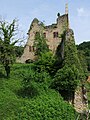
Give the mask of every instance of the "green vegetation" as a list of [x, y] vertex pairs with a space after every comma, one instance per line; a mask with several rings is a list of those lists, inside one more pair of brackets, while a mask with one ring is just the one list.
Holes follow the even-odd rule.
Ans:
[[21, 57], [22, 53], [23, 55], [24, 47], [20, 46], [19, 46], [15, 46], [15, 51], [16, 57]]
[[[73, 33], [73, 31], [72, 30], [68, 30], [64, 32], [61, 37], [62, 37], [62, 42], [60, 46], [61, 49], [62, 47], [61, 59], [60, 58], [60, 55], [59, 58], [59, 59], [63, 61], [61, 61], [61, 68], [57, 70], [56, 75], [54, 77], [51, 87], [55, 89], [60, 92], [60, 93], [66, 101], [67, 100], [73, 100], [74, 98], [74, 93], [76, 89], [79, 84], [83, 84], [81, 83], [86, 79], [85, 76], [85, 75], [80, 62], [78, 57], [77, 50], [75, 44]], [[64, 50], [64, 57], [63, 58], [62, 54]], [[58, 56], [59, 54], [57, 54], [57, 58]], [[62, 46], [63, 44], [63, 47]], [[64, 47], [64, 49], [63, 48]]]
[[76, 89], [78, 84], [79, 84], [79, 73], [77, 68], [73, 65], [72, 66], [72, 67], [65, 66], [61, 69], [58, 70], [55, 76], [54, 81], [52, 85], [52, 89], [53, 88], [60, 92], [60, 93], [64, 98], [64, 99], [69, 101], [73, 99], [74, 99], [74, 93]]
[[[89, 77], [90, 75], [90, 41], [86, 42], [84, 42], [78, 45], [77, 44], [78, 54], [80, 55], [78, 55], [82, 64], [84, 71], [85, 74], [89, 73], [88, 74]], [[85, 82], [85, 86], [87, 90], [88, 101], [89, 105], [89, 110], [90, 108], [90, 83], [89, 82]], [[88, 68], [88, 72], [87, 70]]]
[[[82, 68], [83, 63], [82, 65], [80, 62], [75, 44], [73, 35], [73, 31], [69, 29], [69, 30], [64, 31], [62, 35], [61, 34], [62, 41], [59, 46], [57, 52], [58, 53], [54, 56], [49, 49], [47, 43], [46, 45], [46, 40], [42, 34], [42, 33], [37, 32], [35, 38], [34, 46], [36, 50], [35, 53], [37, 57], [36, 61], [32, 61], [32, 63], [28, 64], [14, 64], [11, 68], [11, 64], [14, 63], [15, 58], [14, 55], [18, 56], [22, 54], [22, 47], [16, 47], [14, 46], [17, 41], [17, 39], [15, 42], [11, 42], [14, 35], [15, 29], [15, 21], [13, 21], [13, 23], [9, 25], [5, 23], [1, 23], [2, 28], [0, 29], [3, 33], [4, 37], [1, 36], [0, 43], [0, 57], [1, 61], [0, 72], [0, 117], [1, 120], [57, 120], [76, 120], [77, 115], [75, 110], [72, 105], [65, 101], [63, 100], [72, 101], [74, 98], [74, 93], [78, 85], [82, 83], [85, 79], [86, 78], [86, 74], [84, 74], [84, 67]], [[10, 72], [10, 68], [11, 70], [11, 76], [7, 79], [4, 74], [6, 69], [7, 76], [9, 76]], [[16, 51], [14, 49], [18, 48]], [[5, 70], [4, 69], [5, 66]]]
[[36, 52], [34, 53], [38, 56], [41, 56], [41, 54], [49, 51], [48, 45], [46, 44], [46, 40], [43, 34], [44, 33], [36, 32], [34, 44], [35, 49], [36, 47]]
[[16, 42], [17, 44], [18, 40], [13, 41], [15, 40], [14, 39], [16, 32], [16, 20], [12, 20], [14, 21], [10, 24], [4, 21], [0, 21], [0, 60], [5, 69], [7, 76], [8, 78], [10, 75], [10, 70], [11, 66], [15, 61], [15, 50], [14, 46]]
[[78, 45], [77, 44], [77, 48], [79, 52], [83, 52], [83, 54], [85, 57], [86, 62], [88, 67], [89, 72], [90, 70], [90, 41], [86, 42], [84, 42]]
[[[48, 88], [51, 79], [47, 73], [40, 73], [38, 76], [38, 72], [35, 78], [33, 73], [31, 77], [31, 69], [33, 66], [33, 64], [15, 64], [11, 70], [11, 77], [7, 80], [3, 74], [0, 78], [0, 119], [3, 120], [25, 120], [64, 120], [75, 120], [76, 116], [77, 116], [73, 107], [63, 100], [59, 93], [52, 89]], [[25, 95], [24, 83], [29, 80], [30, 85], [30, 89], [32, 87], [33, 92], [31, 91], [28, 92], [28, 94], [26, 93]], [[0, 70], [2, 70], [4, 74], [4, 71], [4, 70], [2, 66], [0, 66]], [[43, 81], [42, 79], [43, 76]], [[31, 83], [32, 81], [32, 85]], [[30, 95], [29, 93], [30, 92]]]
[[[84, 42], [78, 45], [77, 46], [78, 52], [78, 56], [82, 65], [85, 75], [88, 76], [90, 76], [90, 41], [86, 42]], [[89, 108], [90, 110], [90, 82], [85, 81], [84, 85], [85, 85], [87, 92], [88, 102]], [[87, 78], [88, 78], [89, 77], [87, 77]], [[89, 116], [90, 116], [90, 115], [89, 114]]]

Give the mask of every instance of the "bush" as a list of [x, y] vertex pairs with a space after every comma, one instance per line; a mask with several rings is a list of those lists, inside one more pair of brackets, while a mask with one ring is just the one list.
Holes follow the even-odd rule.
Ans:
[[40, 70], [47, 71], [51, 76], [54, 72], [54, 68], [55, 58], [53, 54], [51, 53], [53, 52], [45, 52], [47, 53], [42, 53], [41, 56], [40, 55], [38, 59], [35, 63], [36, 67], [35, 67], [38, 72], [42, 71]]
[[74, 92], [79, 82], [79, 76], [78, 69], [73, 65], [71, 68], [67, 66], [64, 66], [62, 69], [58, 70], [55, 76], [51, 86], [53, 88], [60, 92], [62, 96], [66, 99], [71, 99], [69, 98], [73, 96], [72, 95]]
[[[8, 80], [1, 78], [0, 81], [0, 120], [75, 120], [75, 115], [76, 117], [75, 111], [73, 108], [73, 107], [63, 100], [59, 93], [55, 91], [48, 88], [48, 87], [50, 84], [51, 79], [48, 73], [44, 71], [43, 71], [40, 73], [36, 72], [31, 69], [34, 66], [31, 64], [15, 64], [11, 72], [11, 76]], [[25, 83], [27, 80], [29, 80], [28, 84], [26, 82], [27, 86], [29, 85], [29, 90], [25, 90], [28, 92], [21, 94], [23, 93], [19, 93], [21, 89], [23, 88], [22, 79], [25, 79]], [[35, 78], [34, 80], [34, 76], [35, 74]], [[29, 93], [29, 98], [28, 96]], [[19, 94], [19, 97], [18, 95]], [[23, 96], [24, 95], [26, 96]]]
[[31, 70], [27, 73], [29, 74], [26, 74], [23, 78], [23, 92], [25, 96], [26, 94], [26, 98], [27, 96], [32, 97], [33, 97], [37, 95], [43, 91], [43, 90], [47, 90], [50, 85], [51, 79], [48, 73], [44, 71], [41, 71], [39, 74], [36, 70], [36, 72], [32, 70]]
[[18, 120], [75, 120], [75, 111], [72, 106], [65, 102], [63, 100], [60, 96], [60, 95], [53, 91], [49, 91], [46, 93], [44, 93], [36, 98], [37, 99], [33, 99], [29, 102], [30, 101], [24, 101], [22, 102], [23, 106], [18, 109], [17, 112], [13, 113], [16, 115], [12, 118]]
[[19, 102], [17, 98], [14, 93], [7, 88], [3, 88], [5, 89], [0, 89], [0, 120], [8, 120], [8, 116], [9, 118], [13, 113], [13, 112], [17, 111], [19, 103]]

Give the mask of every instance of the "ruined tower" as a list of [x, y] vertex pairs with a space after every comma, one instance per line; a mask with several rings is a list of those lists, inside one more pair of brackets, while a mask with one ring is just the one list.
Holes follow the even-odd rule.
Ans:
[[61, 15], [58, 13], [56, 21], [57, 22], [53, 24], [48, 26], [44, 26], [43, 27], [42, 22], [40, 22], [37, 18], [33, 18], [35, 19], [33, 20], [30, 27], [28, 31], [28, 38], [27, 42], [25, 46], [24, 52], [20, 59], [21, 64], [22, 63], [25, 63], [25, 61], [31, 59], [29, 60], [34, 60], [35, 58], [35, 56], [34, 51], [35, 53], [34, 44], [35, 35], [37, 32], [41, 32], [42, 31], [44, 35], [44, 36], [47, 40], [47, 44], [48, 44], [50, 50], [54, 53], [56, 50], [61, 41], [60, 35], [61, 35], [66, 28], [68, 28], [68, 22], [69, 24], [68, 15], [68, 8], [66, 4], [66, 8], [65, 12], [66, 11], [64, 15]]

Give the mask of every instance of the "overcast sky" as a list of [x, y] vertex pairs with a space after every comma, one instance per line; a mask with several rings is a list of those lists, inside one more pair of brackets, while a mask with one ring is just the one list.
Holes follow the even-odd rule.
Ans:
[[90, 41], [90, 0], [0, 0], [0, 16], [7, 20], [7, 21], [11, 21], [15, 18], [19, 19], [19, 26], [20, 28], [23, 32], [25, 36], [26, 36], [31, 23], [34, 18], [38, 18], [39, 20], [43, 22], [44, 20], [44, 24], [48, 25], [56, 22], [57, 15], [58, 11], [61, 15], [65, 13], [65, 5], [68, 1], [69, 11], [70, 26], [74, 31], [76, 44], [82, 43], [84, 41]]

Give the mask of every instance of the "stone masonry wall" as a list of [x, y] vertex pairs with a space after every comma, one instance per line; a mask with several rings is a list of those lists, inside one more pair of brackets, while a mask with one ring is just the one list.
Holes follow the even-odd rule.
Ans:
[[[33, 48], [33, 45], [36, 32], [42, 32], [47, 36], [45, 36], [47, 40], [47, 44], [48, 44], [50, 51], [51, 49], [54, 54], [56, 50], [61, 41], [60, 37], [59, 37], [61, 33], [62, 35], [63, 30], [68, 26], [68, 15], [64, 14], [66, 15], [58, 16], [57, 21], [57, 22], [58, 23], [47, 26], [42, 26], [39, 20], [36, 18], [32, 21], [30, 28], [28, 32], [28, 38], [25, 49], [24, 48], [24, 52], [23, 54], [19, 60], [22, 64], [23, 63], [27, 60], [29, 59], [34, 60], [35, 58], [34, 52], [35, 52]], [[56, 33], [59, 35], [56, 37], [54, 37], [54, 33]]]
[[78, 86], [75, 93], [74, 102], [74, 106], [76, 110], [78, 113], [82, 113], [86, 111], [88, 111], [88, 104], [87, 97], [87, 93], [83, 93], [83, 88], [79, 86]]

